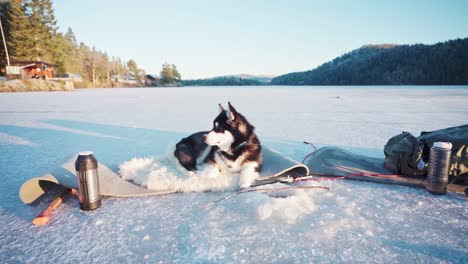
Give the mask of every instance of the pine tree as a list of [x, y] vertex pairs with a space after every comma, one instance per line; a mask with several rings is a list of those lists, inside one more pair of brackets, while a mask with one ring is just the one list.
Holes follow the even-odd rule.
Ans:
[[39, 0], [26, 0], [24, 5], [26, 14], [28, 15], [30, 22], [32, 26], [32, 31], [31, 33], [33, 45], [33, 49], [32, 49], [34, 60], [39, 60], [44, 59], [45, 52], [44, 48], [42, 44], [42, 40], [46, 38], [45, 30], [42, 23], [41, 19], [42, 15], [42, 9]]
[[68, 28], [67, 33], [61, 38], [61, 42], [60, 44], [61, 50], [60, 54], [59, 59], [63, 60], [64, 64], [64, 71], [75, 73], [81, 73], [82, 69], [82, 63], [79, 57], [77, 43], [76, 38], [71, 28]]
[[36, 60], [40, 60], [55, 61], [57, 55], [55, 51], [59, 45], [56, 37], [57, 33], [57, 25], [51, 0], [27, 0], [25, 3], [25, 9], [26, 13], [29, 17], [33, 30], [32, 32], [33, 36], [33, 53]]
[[[10, 5], [9, 1], [6, 1], [0, 0], [0, 22], [1, 22], [5, 37], [8, 37], [8, 32], [9, 32], [8, 28], [8, 24], [6, 18], [7, 18]], [[0, 68], [3, 68], [6, 64], [6, 57], [4, 44], [3, 40], [0, 40]], [[0, 72], [1, 75], [3, 73], [1, 72]]]
[[43, 20], [45, 31], [47, 38], [43, 42], [44, 47], [47, 51], [47, 56], [51, 62], [56, 61], [60, 54], [55, 51], [59, 50], [60, 41], [58, 37], [60, 34], [57, 33], [58, 28], [57, 23], [54, 12], [53, 6], [51, 0], [42, 0], [44, 11], [43, 16]]
[[52, 2], [51, 0], [42, 0], [43, 8], [44, 8], [43, 19], [44, 24], [48, 32], [53, 36], [57, 34], [57, 29], [58, 29], [53, 7]]
[[75, 36], [74, 33], [70, 27], [69, 27], [65, 35], [64, 34], [65, 39], [67, 39], [76, 49], [78, 45], [77, 46], [77, 41]]
[[57, 53], [57, 57], [55, 61], [56, 71], [54, 72], [60, 76], [67, 72], [67, 68], [66, 64], [68, 60], [69, 56], [66, 50], [65, 40], [63, 35], [59, 33], [56, 37], [58, 44], [57, 50], [55, 52]]
[[33, 53], [34, 42], [33, 37], [33, 28], [30, 21], [26, 15], [25, 9], [23, 5], [21, 0], [11, 0], [10, 7], [7, 18], [9, 31], [7, 45], [9, 49], [11, 57], [18, 60], [25, 60], [32, 59]]

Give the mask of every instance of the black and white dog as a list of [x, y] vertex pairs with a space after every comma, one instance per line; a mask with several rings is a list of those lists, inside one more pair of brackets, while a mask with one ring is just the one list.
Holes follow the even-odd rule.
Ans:
[[213, 128], [211, 131], [199, 132], [182, 139], [176, 146], [174, 154], [182, 166], [191, 171], [198, 170], [202, 172], [199, 174], [212, 178], [219, 176], [220, 172], [240, 173], [239, 186], [242, 188], [250, 187], [258, 176], [259, 169], [262, 164], [261, 147], [260, 142], [254, 132], [254, 128], [229, 102], [227, 111], [221, 104], [219, 115], [213, 120]]

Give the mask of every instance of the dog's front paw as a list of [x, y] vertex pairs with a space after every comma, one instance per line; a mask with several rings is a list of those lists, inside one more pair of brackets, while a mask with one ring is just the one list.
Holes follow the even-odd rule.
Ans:
[[218, 167], [219, 166], [209, 164], [207, 165], [205, 165], [203, 169], [202, 169], [198, 175], [202, 177], [209, 178], [215, 178], [219, 176], [220, 175], [220, 171]]
[[259, 176], [259, 174], [253, 166], [248, 166], [244, 168], [243, 168], [240, 175], [239, 180], [239, 187], [243, 189], [243, 188], [247, 188], [251, 186]]
[[243, 189], [248, 188], [252, 185], [253, 181], [239, 181], [239, 188]]

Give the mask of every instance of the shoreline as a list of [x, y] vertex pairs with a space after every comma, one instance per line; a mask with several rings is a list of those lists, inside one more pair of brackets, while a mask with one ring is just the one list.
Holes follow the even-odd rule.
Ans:
[[0, 93], [4, 93], [31, 92], [44, 92], [67, 91], [73, 91], [82, 89], [103, 88], [135, 88], [135, 86], [130, 86], [119, 83], [113, 83], [104, 85], [100, 84], [95, 87], [90, 87], [93, 86], [89, 83], [83, 82], [79, 82], [50, 80], [32, 79], [26, 80], [13, 80], [4, 82], [0, 82]]
[[321, 88], [334, 89], [365, 88], [382, 89], [454, 89], [468, 89], [468, 85], [267, 85], [269, 84], [261, 85], [219, 86], [129, 86], [119, 83], [114, 83], [110, 85], [104, 85], [95, 87], [91, 87], [90, 84], [71, 82], [44, 80], [18, 80], [3, 82], [0, 83], [0, 93], [42, 92], [73, 91], [85, 89], [135, 89], [139, 88], [164, 89], [196, 89], [200, 88], [215, 89], [230, 89], [228, 88], [243, 89], [258, 88], [262, 89], [269, 88], [309, 89]]

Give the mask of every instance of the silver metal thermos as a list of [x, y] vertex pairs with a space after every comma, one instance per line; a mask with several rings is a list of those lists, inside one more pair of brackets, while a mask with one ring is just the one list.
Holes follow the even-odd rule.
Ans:
[[445, 194], [447, 191], [448, 178], [449, 170], [451, 159], [451, 152], [452, 144], [447, 142], [435, 142], [431, 148], [430, 152], [429, 161], [429, 167], [427, 177], [426, 190], [434, 194]]
[[96, 209], [100, 207], [101, 203], [100, 191], [99, 186], [98, 167], [98, 163], [96, 159], [91, 151], [84, 151], [79, 153], [78, 157], [75, 163], [75, 167], [78, 181], [79, 195], [80, 209], [87, 211]]

